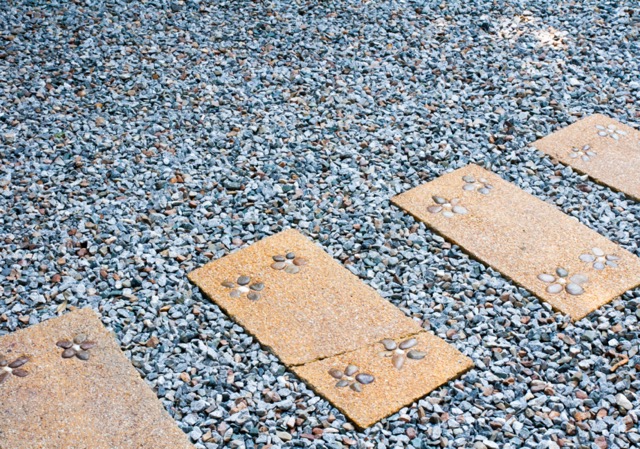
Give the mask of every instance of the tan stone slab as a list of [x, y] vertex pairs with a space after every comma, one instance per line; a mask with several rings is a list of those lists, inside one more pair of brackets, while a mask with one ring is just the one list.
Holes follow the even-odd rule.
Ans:
[[[572, 319], [578, 320], [628, 290], [640, 285], [640, 259], [552, 206], [505, 181], [498, 176], [475, 165], [469, 165], [393, 198], [392, 202], [407, 211], [468, 252], [549, 303], [556, 309], [570, 315]], [[564, 268], [571, 276], [581, 274], [588, 277], [588, 281], [582, 285], [583, 293], [579, 295], [569, 294], [564, 287], [560, 293], [547, 292], [550, 285], [558, 285], [555, 281], [549, 284], [539, 279], [538, 275], [547, 274], [559, 279], [555, 272], [556, 268]], [[589, 259], [594, 247], [606, 255], [618, 257], [617, 267], [606, 266], [602, 271], [593, 267], [597, 260], [588, 263], [581, 260], [581, 256]], [[459, 199], [458, 210], [467, 214], [446, 212], [432, 213], [434, 202], [433, 196]], [[492, 187], [488, 192], [480, 182], [465, 183], [463, 176], [472, 176], [477, 180], [484, 178]], [[463, 190], [465, 184], [472, 190]]]
[[581, 173], [588, 175], [596, 181], [609, 186], [640, 201], [640, 132], [629, 126], [603, 115], [597, 114], [583, 119], [567, 127], [553, 133], [530, 145], [544, 152]]
[[[392, 344], [387, 351], [384, 344], [380, 342], [348, 353], [292, 368], [294, 372], [317, 392], [328, 400], [360, 428], [365, 428], [409, 405], [441, 385], [463, 373], [473, 366], [473, 362], [452, 346], [429, 332], [421, 332], [411, 337], [393, 340], [396, 346], [415, 338], [415, 346], [401, 351], [404, 354], [397, 354], [399, 347], [395, 351]], [[344, 386], [338, 386], [339, 381], [329, 372], [334, 370], [344, 376], [349, 364], [357, 367], [359, 371], [348, 378], [343, 376]], [[367, 378], [358, 378], [359, 374], [372, 375], [374, 380], [366, 385]], [[409, 351], [415, 351], [411, 357], [423, 357], [422, 359], [408, 358]], [[397, 365], [398, 360], [403, 360], [402, 365]]]
[[[90, 449], [193, 448], [187, 437], [170, 417], [151, 389], [147, 386], [122, 352], [115, 340], [103, 326], [96, 313], [89, 309], [82, 309], [0, 338], [0, 357], [11, 363], [27, 357], [29, 361], [11, 371], [0, 384], [0, 449]], [[87, 350], [88, 360], [62, 357], [63, 349], [55, 344], [60, 340], [71, 339], [85, 333], [88, 342], [93, 341], [95, 346]], [[0, 373], [8, 373], [7, 368], [0, 368]], [[68, 355], [79, 349], [71, 347]]]
[[[190, 273], [189, 277], [203, 292], [264, 345], [269, 348], [287, 365], [297, 365], [355, 349], [393, 335], [401, 336], [420, 331], [420, 326], [383, 298], [316, 245], [295, 230], [288, 230], [262, 240], [244, 249], [212, 262]], [[250, 276], [252, 283], [264, 283], [264, 289], [259, 292], [260, 298], [256, 300], [249, 299], [250, 292], [242, 292], [239, 298], [230, 297], [233, 289], [221, 285], [225, 280], [234, 281], [243, 275]], [[307, 263], [294, 274], [272, 268], [274, 255], [284, 255], [290, 252]]]

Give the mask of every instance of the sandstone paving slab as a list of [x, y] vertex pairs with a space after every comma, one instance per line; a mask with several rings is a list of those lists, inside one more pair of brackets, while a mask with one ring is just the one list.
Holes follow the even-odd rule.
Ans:
[[624, 193], [635, 199], [640, 201], [640, 131], [601, 114], [597, 114], [585, 118], [569, 126], [559, 130], [531, 144], [534, 147], [546, 153], [552, 157], [599, 182]]
[[187, 437], [178, 427], [120, 349], [112, 335], [105, 329], [96, 313], [90, 309], [81, 309], [0, 338], [0, 449], [90, 449], [193, 448]]
[[570, 315], [572, 319], [578, 320], [630, 289], [640, 285], [640, 259], [551, 205], [527, 193], [496, 175], [476, 165], [469, 165], [393, 198], [392, 202], [422, 221], [446, 238], [462, 247], [468, 252], [549, 303], [556, 309]]
[[421, 327], [336, 261], [318, 246], [295, 230], [287, 230], [210, 263], [190, 273], [189, 277], [203, 292], [264, 345], [269, 348], [287, 365], [297, 365], [353, 350], [389, 336], [401, 336], [419, 331]]
[[423, 331], [417, 334], [396, 339], [386, 339], [354, 351], [292, 368], [298, 376], [310, 385], [312, 389], [328, 400], [360, 428], [365, 428], [409, 405], [443, 384], [472, 368], [473, 362], [455, 348], [431, 333]]

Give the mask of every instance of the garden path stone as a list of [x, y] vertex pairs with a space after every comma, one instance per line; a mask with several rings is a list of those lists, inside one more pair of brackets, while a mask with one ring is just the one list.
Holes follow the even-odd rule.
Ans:
[[[288, 230], [262, 240], [244, 249], [212, 262], [190, 273], [189, 277], [202, 291], [264, 345], [269, 348], [287, 365], [297, 365], [356, 349], [388, 337], [407, 335], [419, 331], [420, 326], [366, 285], [319, 247], [295, 230]], [[237, 282], [243, 275], [251, 279], [244, 289], [237, 288]], [[258, 292], [250, 290], [254, 283], [261, 284], [262, 290]], [[252, 293], [259, 293], [258, 299], [251, 299]], [[304, 260], [304, 265], [295, 265], [299, 259]], [[280, 255], [289, 262], [278, 262]], [[286, 258], [293, 253], [296, 258]]]
[[[369, 287], [320, 248], [295, 230], [288, 230], [262, 240], [242, 250], [210, 263], [190, 274], [190, 279], [200, 287], [208, 297], [225, 310], [321, 395], [328, 399], [358, 426], [364, 428], [408, 405], [472, 366], [471, 360], [439, 338], [422, 330], [419, 325]], [[261, 286], [258, 299], [251, 299], [252, 288], [256, 283]]]
[[[315, 391], [326, 398], [359, 427], [367, 428], [379, 420], [394, 413], [424, 396], [434, 389], [465, 372], [473, 366], [473, 362], [449, 344], [429, 332], [421, 332], [413, 336], [416, 344], [404, 353], [404, 361], [401, 365], [396, 362], [400, 354], [399, 349], [388, 351], [382, 342], [361, 348], [355, 351], [292, 368], [295, 373], [312, 386]], [[420, 358], [410, 356], [412, 351], [420, 354]], [[349, 368], [358, 370], [348, 377]], [[396, 340], [398, 346], [408, 338]]]
[[[471, 164], [394, 197], [391, 201], [470, 253], [572, 318], [578, 320], [627, 291], [640, 284], [640, 259], [634, 255], [545, 202], [538, 199], [479, 166]], [[464, 207], [468, 212], [462, 215], [454, 211], [455, 206]], [[475, 189], [465, 189], [471, 183]], [[482, 193], [482, 188], [489, 188], [488, 192]]]
[[531, 144], [534, 147], [578, 171], [587, 175], [599, 182], [628, 195], [636, 200], [640, 200], [640, 136], [640, 132], [632, 127], [600, 114], [595, 114], [559, 130]]
[[[50, 449], [86, 448], [98, 449], [128, 448], [150, 448], [183, 449], [193, 448], [185, 434], [181, 431], [162, 406], [155, 393], [148, 387], [123, 353], [111, 333], [106, 330], [95, 312], [90, 309], [81, 309], [0, 338], [0, 367], [3, 358], [11, 364], [0, 368], [0, 373], [12, 371], [0, 384], [0, 447], [15, 449], [45, 448]], [[11, 366], [22, 362], [21, 366], [11, 370]]]

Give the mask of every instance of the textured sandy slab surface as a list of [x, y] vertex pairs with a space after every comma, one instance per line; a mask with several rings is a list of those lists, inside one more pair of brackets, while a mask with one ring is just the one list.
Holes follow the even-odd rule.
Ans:
[[[189, 277], [209, 297], [263, 344], [268, 347], [287, 365], [295, 365], [353, 350], [389, 336], [402, 336], [419, 331], [420, 327], [400, 310], [384, 299], [315, 244], [294, 230], [288, 230], [260, 241], [244, 249], [212, 262], [190, 273]], [[273, 255], [285, 257], [284, 269], [275, 269]], [[240, 275], [251, 279], [245, 286], [238, 284]], [[296, 258], [285, 259], [287, 254]]]
[[640, 132], [629, 126], [603, 115], [597, 114], [583, 119], [565, 128], [559, 130], [533, 143], [532, 146], [602, 183], [622, 192], [640, 201]]
[[294, 372], [311, 386], [319, 394], [326, 398], [361, 428], [365, 428], [409, 405], [439, 386], [465, 372], [473, 366], [472, 361], [446, 342], [428, 332], [421, 332], [413, 336], [381, 342], [344, 354], [293, 368]]
[[[579, 319], [628, 290], [640, 284], [640, 259], [552, 206], [536, 198], [492, 173], [474, 165], [469, 165], [393, 198], [393, 202], [472, 254], [561, 311], [568, 314], [575, 320]], [[433, 196], [445, 198], [449, 202], [439, 206]]]
[[[152, 390], [147, 386], [122, 352], [114, 339], [104, 327], [95, 312], [89, 309], [82, 309], [0, 338], [0, 361], [3, 357], [10, 365], [0, 369], [0, 373], [8, 373], [0, 384], [0, 449], [94, 449], [193, 448], [188, 439], [166, 412]], [[56, 344], [64, 339], [70, 343], [81, 335], [85, 335], [84, 349], [78, 345], [67, 350], [68, 359], [62, 357], [63, 349]], [[14, 369], [9, 367], [18, 365], [26, 359], [26, 363]]]

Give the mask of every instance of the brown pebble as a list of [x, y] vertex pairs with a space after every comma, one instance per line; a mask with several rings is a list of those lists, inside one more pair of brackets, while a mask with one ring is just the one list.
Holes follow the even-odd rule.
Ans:
[[337, 379], [341, 379], [344, 375], [345, 374], [341, 371], [337, 369], [333, 368], [334, 369], [330, 369], [328, 372], [331, 376]]
[[230, 281], [226, 280], [221, 283], [221, 284], [223, 287], [230, 288], [234, 288], [236, 284]]
[[405, 361], [405, 357], [404, 354], [394, 354], [392, 360], [394, 367], [399, 370], [403, 367]]
[[88, 350], [93, 348], [96, 346], [96, 342], [92, 341], [84, 341], [80, 346], [82, 350]]
[[76, 344], [80, 344], [83, 343], [86, 339], [87, 338], [86, 335], [82, 334], [78, 334], [74, 339], [74, 343]]
[[417, 340], [415, 338], [412, 338], [405, 340], [400, 343], [399, 346], [400, 349], [407, 349], [411, 348], [417, 344]]
[[86, 361], [88, 360], [90, 356], [88, 352], [86, 351], [79, 351], [76, 353], [76, 357], [81, 360]]
[[364, 385], [370, 384], [371, 383], [375, 380], [374, 376], [366, 373], [361, 373], [356, 376], [356, 380], [360, 383]]
[[56, 343], [57, 346], [62, 348], [65, 349], [71, 348], [73, 344], [71, 341], [67, 340], [61, 340]]
[[251, 279], [250, 278], [249, 276], [243, 276], [245, 275], [241, 276], [237, 279], [237, 284], [241, 286], [243, 286], [249, 284]]
[[295, 274], [299, 272], [299, 268], [297, 266], [293, 265], [287, 265], [284, 270], [286, 273], [291, 274]]
[[18, 368], [22, 366], [26, 363], [27, 363], [29, 359], [28, 358], [23, 356], [18, 358], [8, 365], [10, 369], [11, 368], [14, 369], [14, 368]]
[[395, 341], [391, 339], [383, 339], [381, 342], [385, 348], [386, 350], [391, 351], [396, 349], [397, 347], [397, 345]]
[[250, 292], [247, 296], [248, 299], [254, 301], [256, 301], [260, 299], [260, 294], [256, 292]]
[[75, 356], [75, 350], [71, 348], [70, 348], [63, 350], [62, 357], [65, 358], [70, 358]]
[[10, 374], [8, 371], [2, 371], [4, 372], [0, 373], [0, 384], [1, 384], [9, 378]]
[[290, 260], [292, 260], [296, 258], [295, 253], [291, 252], [290, 252], [286, 254], [286, 258]]
[[272, 269], [277, 270], [281, 270], [285, 268], [285, 262], [280, 261], [278, 262], [274, 262], [271, 266]]
[[24, 369], [20, 368], [18, 369], [14, 369], [12, 372], [13, 375], [19, 377], [23, 378], [27, 376], [28, 376], [29, 372]]
[[408, 350], [407, 357], [410, 359], [415, 360], [419, 360], [423, 359], [426, 355], [426, 353], [421, 351], [415, 350], [410, 350], [409, 352]]
[[157, 336], [153, 336], [149, 338], [145, 344], [145, 346], [152, 348], [156, 348], [159, 344], [160, 342], [158, 337]]
[[276, 262], [283, 262], [285, 261], [285, 257], [281, 255], [276, 255], [271, 258]]
[[293, 264], [297, 266], [303, 266], [307, 265], [308, 261], [304, 258], [298, 257], [293, 260]]
[[360, 369], [356, 366], [351, 364], [347, 366], [344, 372], [344, 374], [348, 376], [352, 376], [358, 372], [359, 370]]

